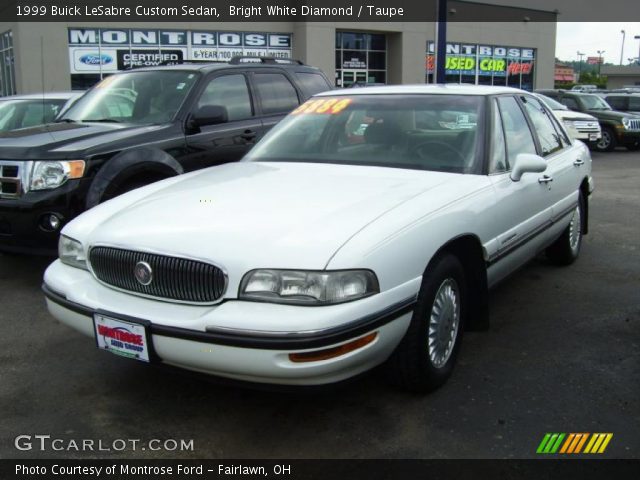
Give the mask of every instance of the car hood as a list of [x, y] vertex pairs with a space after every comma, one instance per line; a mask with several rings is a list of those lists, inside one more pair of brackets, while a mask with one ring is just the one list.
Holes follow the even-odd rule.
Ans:
[[630, 114], [623, 112], [611, 110], [587, 110], [588, 113], [594, 116], [599, 119], [604, 119], [622, 121], [623, 118], [638, 118], [637, 115]]
[[387, 168], [322, 164], [241, 162], [216, 167], [160, 182], [126, 194], [89, 211], [68, 225], [63, 233], [81, 241], [86, 247], [99, 244], [131, 249], [169, 253], [203, 259], [235, 271], [261, 267], [323, 269], [336, 251], [353, 236], [369, 224], [401, 204], [425, 192], [440, 188], [450, 188], [450, 183], [459, 175], [453, 174]]
[[586, 113], [569, 110], [554, 110], [553, 112], [557, 118], [562, 119], [577, 120], [594, 121], [598, 120], [592, 115]]
[[97, 146], [102, 146], [128, 138], [138, 138], [142, 135], [167, 127], [162, 125], [133, 126], [124, 124], [106, 123], [65, 123], [61, 122], [14, 130], [0, 133], [0, 159], [19, 160], [48, 159], [62, 159], [69, 158], [74, 155], [82, 155]]

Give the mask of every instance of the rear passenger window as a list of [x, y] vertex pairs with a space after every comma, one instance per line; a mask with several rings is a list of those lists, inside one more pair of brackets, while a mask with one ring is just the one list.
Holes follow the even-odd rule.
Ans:
[[300, 72], [296, 72], [295, 74], [297, 78], [304, 88], [309, 95], [314, 95], [317, 93], [323, 92], [331, 89], [332, 88], [321, 74], [313, 73]]
[[255, 73], [254, 78], [256, 89], [261, 99], [262, 105], [262, 110], [264, 114], [288, 113], [298, 106], [299, 102], [296, 90], [284, 74], [277, 73]]
[[621, 97], [613, 97], [609, 96], [611, 97], [606, 97], [605, 100], [614, 110], [625, 110], [625, 99]]
[[226, 107], [229, 121], [234, 121], [246, 119], [252, 116], [252, 110], [250, 97], [245, 77], [241, 74], [235, 74], [231, 75], [224, 75], [213, 79], [209, 83], [202, 94], [198, 102], [198, 108], [207, 105], [217, 105]]
[[640, 97], [629, 97], [629, 110], [633, 111], [635, 112], [640, 111]]
[[525, 109], [535, 128], [542, 152], [542, 156], [546, 156], [562, 149], [563, 146], [559, 136], [555, 129], [552, 121], [548, 116], [547, 112], [537, 100], [531, 97], [521, 96], [520, 98], [524, 105]]
[[507, 160], [510, 167], [514, 164], [516, 156], [521, 153], [527, 153], [536, 154], [536, 147], [530, 130], [528, 124], [522, 111], [514, 97], [499, 97], [498, 101], [502, 118], [504, 133], [506, 137], [507, 151]]

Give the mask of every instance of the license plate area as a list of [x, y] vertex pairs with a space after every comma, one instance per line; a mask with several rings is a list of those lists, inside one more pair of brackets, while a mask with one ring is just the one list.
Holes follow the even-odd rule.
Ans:
[[589, 139], [590, 141], [594, 141], [598, 139], [598, 134], [596, 133], [590, 133], [589, 135]]
[[96, 313], [94, 316], [94, 324], [96, 343], [99, 349], [105, 350], [120, 356], [144, 362], [150, 362], [149, 348], [150, 344], [148, 332], [148, 326], [142, 323], [124, 320], [107, 315]]

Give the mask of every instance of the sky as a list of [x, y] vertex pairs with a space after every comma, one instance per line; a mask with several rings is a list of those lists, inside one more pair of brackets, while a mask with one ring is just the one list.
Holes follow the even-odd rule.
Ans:
[[629, 57], [638, 57], [640, 40], [633, 38], [640, 35], [640, 23], [607, 22], [603, 23], [587, 22], [559, 22], [557, 26], [556, 51], [556, 57], [563, 61], [578, 60], [577, 51], [584, 53], [583, 61], [589, 56], [598, 57], [597, 50], [604, 50], [603, 61], [619, 65], [623, 37], [621, 30], [626, 30], [623, 55], [623, 65], [629, 64]]

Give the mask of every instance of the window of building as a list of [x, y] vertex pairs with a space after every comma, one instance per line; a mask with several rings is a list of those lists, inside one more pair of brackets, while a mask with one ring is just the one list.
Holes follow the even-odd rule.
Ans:
[[354, 84], [386, 83], [387, 57], [387, 42], [386, 35], [360, 32], [336, 32], [336, 49], [335, 60], [336, 74], [335, 85], [339, 87], [348, 87]]
[[0, 34], [0, 96], [7, 96], [16, 94], [13, 42], [13, 38], [12, 31], [7, 31]]

